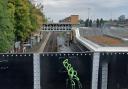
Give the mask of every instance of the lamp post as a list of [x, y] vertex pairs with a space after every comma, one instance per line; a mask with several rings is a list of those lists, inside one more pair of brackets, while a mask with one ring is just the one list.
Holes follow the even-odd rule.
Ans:
[[91, 8], [87, 8], [88, 10], [88, 20], [89, 18]]

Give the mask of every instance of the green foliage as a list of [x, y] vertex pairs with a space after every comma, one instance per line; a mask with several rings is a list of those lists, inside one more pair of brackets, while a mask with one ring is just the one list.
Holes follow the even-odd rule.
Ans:
[[28, 0], [15, 0], [15, 5], [16, 9], [15, 12], [16, 10], [15, 14], [16, 28], [15, 34], [17, 38], [17, 40], [21, 41], [25, 41], [30, 35], [30, 34], [38, 29], [42, 25], [44, 21], [43, 19], [45, 18], [43, 14], [41, 13], [40, 9], [38, 9], [31, 4]]
[[104, 25], [104, 21], [101, 17], [100, 21], [98, 18], [96, 21], [97, 27], [102, 27]]
[[89, 27], [92, 27], [92, 20], [89, 20]]
[[91, 19], [87, 19], [85, 22], [85, 27], [92, 27], [92, 20]]
[[31, 24], [30, 17], [29, 8], [28, 1], [26, 0], [16, 0], [15, 5], [16, 10], [15, 11], [15, 20], [16, 22], [15, 27], [16, 29], [15, 34], [17, 38], [17, 40], [22, 41], [26, 40], [26, 37], [27, 39], [31, 31], [32, 25]]
[[85, 27], [89, 27], [89, 20], [88, 18], [85, 22]]
[[[1, 11], [0, 16], [0, 52], [6, 52], [12, 48], [13, 48], [13, 45], [14, 41], [13, 43], [14, 39], [13, 41], [14, 37], [14, 31], [13, 20], [14, 22], [13, 18], [8, 17], [11, 16], [13, 12], [12, 12], [14, 8], [13, 9], [13, 5], [9, 4], [8, 6], [8, 0], [0, 0], [0, 13]], [[8, 7], [9, 5], [9, 9]]]
[[97, 27], [101, 26], [100, 25], [100, 22], [98, 18], [96, 21]]
[[104, 21], [101, 17], [100, 22], [100, 26], [101, 28], [104, 24]]
[[37, 30], [42, 25], [45, 20], [45, 16], [41, 13], [40, 9], [38, 9], [32, 5], [29, 1], [30, 0], [0, 0], [0, 52], [6, 52], [12, 48], [13, 48], [15, 39], [17, 41], [24, 41], [29, 37], [32, 32]]

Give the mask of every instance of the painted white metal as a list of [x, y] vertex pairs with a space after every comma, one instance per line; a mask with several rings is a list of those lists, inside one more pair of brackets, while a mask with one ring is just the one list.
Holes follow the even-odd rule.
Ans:
[[33, 67], [34, 71], [34, 89], [41, 89], [40, 84], [40, 58], [39, 54], [34, 54], [34, 58], [33, 61], [34, 69]]
[[98, 75], [99, 71], [98, 73], [99, 69], [99, 63], [100, 57], [100, 53], [94, 53], [93, 58], [93, 62], [92, 75], [92, 84], [91, 89], [98, 89]]
[[76, 39], [81, 43], [92, 51], [103, 52], [128, 52], [128, 47], [102, 47], [102, 46], [95, 43], [87, 39], [82, 37], [81, 35], [80, 37], [79, 28], [75, 29], [74, 28], [76, 35]]
[[102, 76], [101, 89], [107, 89], [108, 79], [108, 63], [106, 62], [102, 64]]

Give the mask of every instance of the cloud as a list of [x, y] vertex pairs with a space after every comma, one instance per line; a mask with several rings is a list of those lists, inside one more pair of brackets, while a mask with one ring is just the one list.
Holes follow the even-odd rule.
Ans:
[[43, 3], [44, 7], [44, 11], [46, 16], [51, 18], [56, 21], [60, 19], [62, 19], [72, 14], [76, 14], [80, 15], [80, 18], [85, 19], [88, 17], [88, 9], [86, 8], [91, 8], [90, 11], [90, 17], [93, 19], [100, 17], [107, 19], [110, 19], [111, 18], [111, 14], [113, 14], [113, 18], [117, 18], [118, 16], [122, 14], [126, 14], [127, 16], [128, 12], [127, 13], [128, 5], [127, 7], [128, 0], [39, 0], [37, 1]]
[[48, 7], [46, 6], [59, 7], [63, 7], [68, 5], [68, 3], [69, 5], [72, 0], [44, 0], [43, 2], [44, 6]]
[[126, 0], [98, 0], [98, 3], [97, 4], [101, 5], [103, 7], [113, 8], [122, 6], [126, 4], [127, 2], [128, 4], [128, 1]]

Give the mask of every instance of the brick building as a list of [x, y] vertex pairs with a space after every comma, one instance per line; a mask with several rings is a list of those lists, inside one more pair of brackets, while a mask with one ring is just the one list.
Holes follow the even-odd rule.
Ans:
[[65, 19], [58, 21], [61, 23], [67, 23], [74, 24], [75, 25], [79, 23], [79, 15], [72, 15], [68, 17], [65, 18]]

